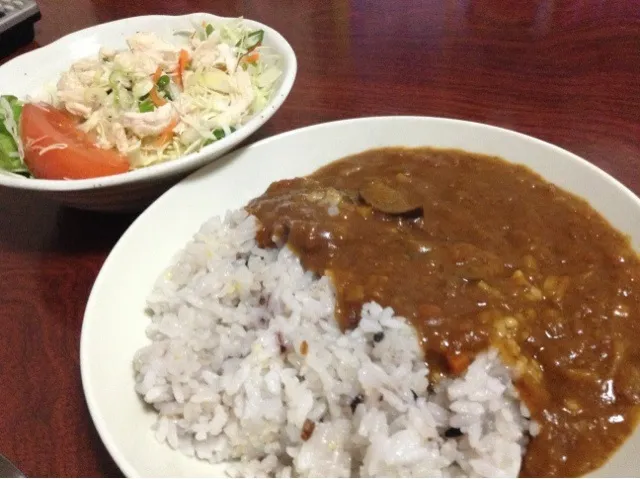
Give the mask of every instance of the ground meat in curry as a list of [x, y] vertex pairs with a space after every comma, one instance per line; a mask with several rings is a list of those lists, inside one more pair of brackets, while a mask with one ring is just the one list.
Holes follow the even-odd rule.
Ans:
[[307, 269], [332, 277], [337, 291], [337, 317], [345, 329], [355, 326], [362, 304], [370, 300], [389, 306], [412, 322], [418, 332], [432, 376], [461, 373], [478, 352], [493, 346], [514, 370], [517, 388], [542, 430], [529, 444], [521, 472], [522, 476], [577, 476], [599, 467], [634, 429], [640, 402], [640, 261], [625, 237], [615, 230], [586, 202], [550, 184], [529, 169], [495, 158], [453, 150], [392, 148], [369, 151], [334, 162], [308, 177], [277, 182], [247, 207], [263, 225], [257, 239], [264, 245], [287, 241]]

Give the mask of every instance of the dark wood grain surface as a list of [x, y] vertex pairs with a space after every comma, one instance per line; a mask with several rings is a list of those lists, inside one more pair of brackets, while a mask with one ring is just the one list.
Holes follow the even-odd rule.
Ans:
[[[39, 0], [43, 17], [36, 27], [36, 40], [17, 53], [45, 45], [70, 32], [111, 20], [144, 14], [177, 14], [206, 11], [228, 16], [243, 16], [263, 22], [279, 30], [295, 48], [299, 63], [298, 79], [285, 105], [252, 140], [310, 124], [344, 118], [394, 114], [433, 115], [481, 121], [530, 134], [563, 147], [593, 162], [640, 194], [640, 4], [634, 0], [356, 0], [280, 1], [252, 0]], [[42, 198], [0, 188], [0, 451], [30, 476], [120, 476], [94, 429], [84, 401], [79, 370], [79, 341], [83, 312], [93, 282], [110, 249], [136, 216], [90, 213], [64, 208]]]

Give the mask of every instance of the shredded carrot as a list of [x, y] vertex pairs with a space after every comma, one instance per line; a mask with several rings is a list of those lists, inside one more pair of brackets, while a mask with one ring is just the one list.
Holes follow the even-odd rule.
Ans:
[[153, 86], [149, 93], [150, 98], [156, 107], [159, 107], [164, 105], [168, 102], [158, 94], [157, 85], [158, 80], [162, 75], [162, 71], [160, 67], [158, 67], [152, 78], [153, 80]]
[[257, 62], [259, 58], [259, 54], [258, 52], [254, 52], [254, 53], [249, 54], [242, 57], [242, 62], [249, 63], [253, 63]]
[[160, 66], [158, 66], [152, 78], [152, 79], [155, 85], [158, 81], [162, 75], [162, 70]]
[[164, 105], [168, 102], [158, 94], [157, 90], [158, 89], [154, 86], [150, 92], [149, 94], [151, 99], [155, 106], [159, 107]]
[[471, 362], [471, 359], [468, 354], [462, 353], [456, 353], [454, 354], [447, 354], [446, 357], [451, 373], [455, 375], [459, 375], [465, 371]]
[[156, 107], [159, 107], [164, 105], [168, 102], [158, 94], [157, 90], [158, 89], [154, 86], [150, 92], [149, 94], [152, 101]]
[[176, 73], [176, 81], [182, 91], [184, 89], [183, 80], [183, 74], [187, 66], [190, 59], [189, 55], [187, 51], [181, 48], [179, 55], [178, 62], [178, 67]]
[[175, 127], [176, 127], [178, 123], [177, 119], [174, 118], [160, 134], [156, 140], [155, 143], [156, 146], [161, 146], [167, 143], [172, 139], [173, 135], [173, 131]]

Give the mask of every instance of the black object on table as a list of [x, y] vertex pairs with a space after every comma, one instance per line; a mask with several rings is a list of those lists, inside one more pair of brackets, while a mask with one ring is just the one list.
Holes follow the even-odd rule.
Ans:
[[34, 0], [0, 0], [0, 57], [8, 55], [20, 47], [32, 41], [34, 37], [34, 25], [41, 17], [40, 11], [38, 6]]

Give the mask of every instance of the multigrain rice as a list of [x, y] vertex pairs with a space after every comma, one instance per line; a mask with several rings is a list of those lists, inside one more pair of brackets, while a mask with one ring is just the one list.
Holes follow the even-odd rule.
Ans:
[[159, 412], [154, 428], [156, 439], [197, 459], [228, 463], [226, 470], [230, 476], [428, 476], [517, 477], [530, 432], [536, 432], [536, 425], [528, 420], [528, 411], [519, 401], [508, 372], [493, 351], [479, 355], [461, 378], [444, 380], [429, 387], [426, 368], [414, 329], [390, 309], [371, 302], [364, 305], [358, 327], [343, 334], [334, 319], [335, 294], [330, 280], [304, 271], [295, 255], [287, 248], [263, 250], [255, 242], [256, 220], [242, 209], [208, 221], [159, 279], [148, 300], [151, 323], [146, 327], [150, 344], [137, 351], [134, 361], [137, 394]]

